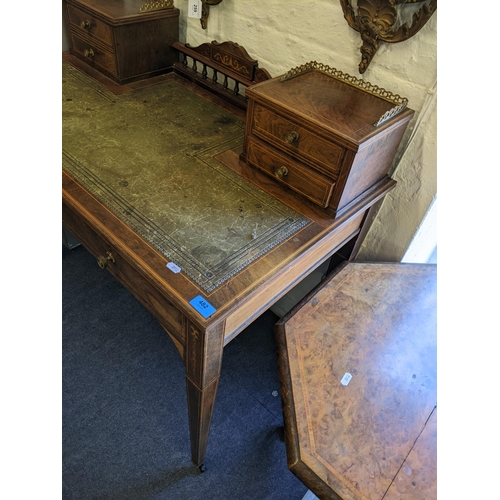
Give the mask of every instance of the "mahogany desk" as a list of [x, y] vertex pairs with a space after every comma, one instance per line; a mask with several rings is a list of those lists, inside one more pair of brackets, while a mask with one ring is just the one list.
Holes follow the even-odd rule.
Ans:
[[[394, 180], [386, 178], [364, 193], [339, 217], [335, 218], [283, 188], [263, 174], [239, 161], [244, 132], [244, 112], [213, 98], [209, 93], [173, 73], [156, 81], [156, 85], [117, 95], [73, 69], [66, 69], [63, 91], [64, 115], [63, 225], [97, 260], [97, 264], [113, 275], [154, 315], [173, 341], [185, 364], [192, 461], [202, 469], [219, 378], [224, 346], [300, 281], [343, 246], [348, 245], [347, 259], [355, 255], [366, 231], [371, 209], [396, 185]], [[142, 186], [147, 196], [133, 192]], [[174, 125], [185, 131], [175, 136]], [[185, 102], [184, 110], [171, 107]], [[199, 127], [190, 131], [187, 125], [192, 123]]]
[[436, 443], [437, 421], [436, 358], [436, 265], [365, 263], [351, 262], [342, 264], [339, 270], [307, 297], [292, 311], [276, 324], [288, 468], [321, 499], [364, 500], [436, 500]]

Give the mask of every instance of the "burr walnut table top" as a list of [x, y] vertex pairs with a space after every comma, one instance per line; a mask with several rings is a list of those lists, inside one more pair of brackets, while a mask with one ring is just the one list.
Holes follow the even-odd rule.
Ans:
[[436, 444], [437, 422], [436, 357], [436, 265], [366, 263], [350, 262], [339, 270], [276, 325], [288, 466], [318, 497], [348, 500], [373, 499], [396, 500], [436, 499]]

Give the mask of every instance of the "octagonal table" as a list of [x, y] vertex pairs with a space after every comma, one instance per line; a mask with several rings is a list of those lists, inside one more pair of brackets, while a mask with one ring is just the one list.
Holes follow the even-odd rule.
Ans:
[[436, 498], [436, 445], [437, 425], [436, 352], [436, 265], [349, 262], [310, 294], [276, 325], [288, 468], [320, 499], [364, 500], [431, 500]]

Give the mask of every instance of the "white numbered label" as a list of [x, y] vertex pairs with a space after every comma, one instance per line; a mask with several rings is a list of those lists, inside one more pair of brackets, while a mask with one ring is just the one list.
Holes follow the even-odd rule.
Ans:
[[192, 18], [201, 19], [202, 4], [201, 0], [189, 0], [188, 7], [188, 17]]
[[180, 272], [181, 270], [181, 268], [174, 263], [172, 262], [170, 262], [165, 266], [169, 269], [174, 273], [176, 274]]
[[345, 386], [347, 386], [352, 378], [352, 376], [350, 373], [346, 372], [342, 378], [341, 380], [341, 384]]

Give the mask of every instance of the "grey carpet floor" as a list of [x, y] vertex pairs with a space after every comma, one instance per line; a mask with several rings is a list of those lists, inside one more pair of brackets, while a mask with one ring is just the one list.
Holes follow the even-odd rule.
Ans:
[[220, 381], [205, 461], [207, 471], [201, 474], [190, 460], [184, 369], [180, 356], [169, 338], [150, 313], [121, 285], [108, 273], [100, 269], [91, 255], [81, 246], [70, 251], [63, 248], [62, 268], [63, 314], [63, 390], [63, 451], [62, 490], [64, 499], [126, 500], [209, 499], [288, 500], [301, 499], [308, 489], [287, 469], [285, 444], [280, 438], [280, 428], [283, 424], [280, 401], [276, 351], [273, 328], [278, 316], [268, 311], [244, 331], [225, 348]]

